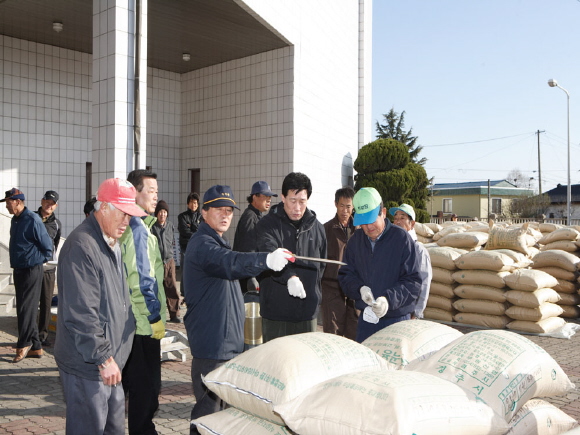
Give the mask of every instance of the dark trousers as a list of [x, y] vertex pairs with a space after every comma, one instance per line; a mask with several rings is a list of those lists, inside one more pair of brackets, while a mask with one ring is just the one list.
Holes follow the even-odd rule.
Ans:
[[123, 370], [123, 386], [128, 395], [128, 418], [129, 434], [157, 434], [153, 420], [154, 415], [159, 405], [159, 396], [161, 385], [161, 364], [160, 341], [149, 336], [135, 335], [130, 356]]
[[116, 387], [106, 386], [100, 381], [89, 380], [65, 372], [59, 369], [66, 405], [66, 434], [107, 435], [125, 435], [125, 403], [122, 384]]
[[39, 338], [41, 342], [46, 340], [48, 337], [48, 327], [50, 322], [51, 312], [51, 305], [54, 292], [55, 282], [55, 275], [56, 269], [51, 269], [44, 271], [43, 275], [41, 292], [40, 297], [40, 308], [38, 320], [38, 324]]
[[[191, 375], [194, 394], [196, 401], [191, 413], [192, 420], [217, 412], [226, 408], [226, 403], [220, 399], [217, 395], [209, 390], [202, 381], [202, 376], [206, 376], [210, 372], [224, 364], [227, 360], [202, 359], [194, 357], [192, 361]], [[190, 434], [199, 434], [194, 424], [191, 424]]]
[[42, 348], [38, 333], [37, 321], [38, 305], [41, 291], [43, 274], [43, 265], [41, 264], [28, 268], [14, 269], [13, 274], [16, 297], [17, 311], [18, 335], [17, 348], [23, 348], [32, 345], [32, 350], [37, 350]]
[[180, 300], [179, 295], [177, 291], [176, 280], [176, 273], [175, 262], [173, 258], [172, 258], [165, 263], [164, 264], [164, 281], [163, 281], [168, 311], [169, 311], [170, 319], [173, 319], [177, 317], [179, 312]]
[[346, 298], [339, 288], [327, 287], [323, 283], [322, 294], [322, 301], [321, 306], [324, 332], [339, 335], [354, 340], [356, 339], [356, 335], [359, 312], [355, 307], [354, 300]]
[[262, 322], [263, 342], [265, 343], [279, 337], [309, 332], [317, 332], [317, 320], [316, 318], [312, 320], [296, 322], [280, 321], [276, 321], [263, 318]]

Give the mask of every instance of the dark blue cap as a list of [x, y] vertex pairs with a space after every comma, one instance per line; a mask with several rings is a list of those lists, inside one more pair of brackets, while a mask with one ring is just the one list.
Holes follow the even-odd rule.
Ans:
[[267, 182], [263, 181], [258, 181], [253, 184], [251, 192], [251, 195], [258, 194], [264, 195], [267, 196], [272, 196], [277, 197], [278, 195], [272, 192]]
[[14, 199], [19, 199], [23, 201], [25, 200], [25, 196], [23, 192], [16, 188], [12, 188], [12, 189], [5, 192], [5, 198], [0, 200], [0, 202], [4, 202], [9, 199], [16, 200]]
[[239, 210], [239, 208], [236, 204], [233, 192], [230, 187], [225, 185], [215, 185], [206, 191], [203, 198], [203, 206], [216, 207], [222, 207], [226, 206], [233, 207]]

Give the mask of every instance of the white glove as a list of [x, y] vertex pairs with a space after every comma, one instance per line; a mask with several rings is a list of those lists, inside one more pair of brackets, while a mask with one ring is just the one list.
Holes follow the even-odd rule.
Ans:
[[388, 310], [388, 303], [387, 299], [383, 296], [377, 298], [375, 302], [372, 304], [371, 308], [378, 318], [380, 318], [384, 317]]
[[275, 271], [279, 271], [283, 269], [287, 264], [289, 259], [292, 258], [290, 251], [289, 251], [284, 248], [279, 248], [274, 251], [268, 254], [266, 258], [266, 263], [269, 268]]
[[367, 305], [371, 306], [375, 301], [373, 294], [371, 290], [368, 286], [362, 286], [360, 289], [361, 298]]
[[297, 276], [293, 276], [288, 280], [287, 285], [289, 294], [294, 297], [298, 297], [302, 299], [306, 298], [306, 293], [303, 285], [299, 278]]

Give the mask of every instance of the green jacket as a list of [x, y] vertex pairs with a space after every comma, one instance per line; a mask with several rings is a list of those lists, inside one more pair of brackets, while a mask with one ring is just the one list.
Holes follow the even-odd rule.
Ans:
[[152, 336], [152, 329], [150, 325], [162, 320], [166, 323], [166, 298], [163, 284], [164, 270], [157, 239], [151, 232], [151, 228], [157, 219], [149, 215], [143, 218], [137, 217], [132, 217], [128, 226], [120, 239], [120, 243], [125, 273], [130, 293], [132, 308], [136, 321], [136, 335]]

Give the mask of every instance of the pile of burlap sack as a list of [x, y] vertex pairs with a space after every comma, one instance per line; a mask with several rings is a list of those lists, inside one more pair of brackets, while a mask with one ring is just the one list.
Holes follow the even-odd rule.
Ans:
[[207, 375], [204, 380], [206, 386], [232, 407], [192, 421], [201, 434], [270, 435], [294, 434], [309, 435], [408, 435], [412, 434], [431, 435], [559, 435], [577, 426], [575, 420], [542, 398], [566, 395], [574, 386], [557, 362], [545, 351], [523, 336], [507, 330], [484, 330], [463, 334], [450, 326], [425, 320], [409, 320], [392, 325], [374, 334], [361, 344], [339, 336], [319, 332], [294, 335], [276, 339], [245, 352]]
[[576, 227], [564, 227], [553, 224], [528, 223], [520, 225], [495, 224], [492, 220], [490, 224], [479, 222], [448, 222], [443, 225], [433, 224], [416, 224], [416, 231], [420, 241], [424, 242], [430, 255], [433, 269], [433, 278], [424, 315], [426, 319], [454, 322], [500, 329], [504, 328], [535, 333], [550, 333], [561, 329], [566, 323], [565, 318], [576, 318], [580, 317], [579, 272], [580, 259], [578, 255], [580, 233]]

